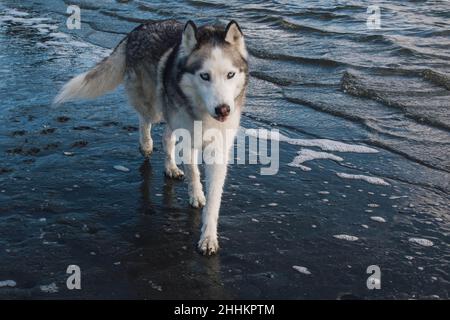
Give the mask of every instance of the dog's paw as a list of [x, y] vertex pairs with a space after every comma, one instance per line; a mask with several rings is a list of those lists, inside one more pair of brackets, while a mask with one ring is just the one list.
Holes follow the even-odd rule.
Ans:
[[140, 153], [146, 158], [149, 158], [151, 155], [153, 151], [153, 143], [147, 143], [145, 144], [141, 144], [139, 148]]
[[166, 167], [165, 171], [165, 175], [170, 178], [175, 179], [182, 179], [184, 176], [184, 172], [180, 169], [178, 167], [174, 166], [175, 167]]
[[217, 237], [217, 235], [203, 236], [203, 234], [198, 244], [198, 250], [204, 255], [212, 255], [216, 253], [219, 249], [219, 245]]
[[194, 208], [200, 208], [204, 207], [206, 203], [206, 199], [204, 194], [203, 191], [198, 191], [200, 192], [190, 192], [189, 197], [189, 201], [190, 205]]

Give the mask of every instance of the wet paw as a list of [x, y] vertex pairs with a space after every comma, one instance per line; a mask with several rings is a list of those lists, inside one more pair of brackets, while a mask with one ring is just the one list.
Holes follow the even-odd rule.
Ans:
[[204, 255], [211, 255], [216, 254], [219, 248], [218, 239], [217, 240], [217, 235], [209, 236], [203, 236], [203, 234], [198, 244], [198, 250]]
[[153, 144], [149, 144], [151, 143], [143, 145], [141, 144], [139, 148], [140, 153], [146, 158], [149, 158], [151, 155], [153, 151]]
[[182, 179], [184, 176], [184, 172], [177, 167], [176, 166], [174, 167], [170, 167], [165, 169], [165, 175], [170, 178], [175, 179]]
[[200, 192], [192, 193], [190, 193], [189, 200], [190, 205], [194, 208], [200, 208], [204, 207], [206, 203], [206, 199], [204, 194], [201, 190]]

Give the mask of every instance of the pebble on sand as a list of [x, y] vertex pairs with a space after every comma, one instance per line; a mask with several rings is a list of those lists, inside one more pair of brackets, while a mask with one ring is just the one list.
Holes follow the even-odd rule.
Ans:
[[333, 237], [337, 239], [345, 240], [350, 241], [357, 241], [359, 238], [355, 236], [343, 234], [339, 234], [341, 235], [334, 235]]
[[370, 217], [371, 220], [382, 223], [385, 223], [386, 221], [383, 217], [377, 216], [374, 216]]
[[306, 275], [310, 275], [311, 273], [308, 269], [308, 268], [301, 266], [293, 266], [293, 269], [301, 273]]
[[434, 245], [434, 243], [430, 240], [421, 238], [417, 238], [413, 237], [408, 239], [410, 240], [408, 241], [421, 245], [421, 246], [430, 247]]
[[131, 170], [129, 169], [128, 168], [121, 165], [115, 165], [113, 168], [116, 170], [124, 172], [128, 172]]

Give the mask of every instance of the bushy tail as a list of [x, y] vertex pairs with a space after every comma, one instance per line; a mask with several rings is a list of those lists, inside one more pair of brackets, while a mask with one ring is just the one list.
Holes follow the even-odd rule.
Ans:
[[126, 46], [126, 39], [117, 46], [111, 55], [103, 60], [90, 70], [75, 77], [65, 84], [53, 101], [56, 104], [61, 103], [79, 98], [93, 98], [101, 95], [116, 88], [123, 80], [125, 72], [126, 58], [125, 50]]

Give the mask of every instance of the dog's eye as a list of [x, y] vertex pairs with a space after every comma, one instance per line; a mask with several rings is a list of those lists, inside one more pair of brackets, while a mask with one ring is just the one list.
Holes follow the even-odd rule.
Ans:
[[210, 81], [210, 75], [207, 73], [201, 73], [200, 76], [204, 81]]
[[234, 77], [235, 76], [235, 72], [230, 72], [227, 74], [227, 78], [230, 79]]

